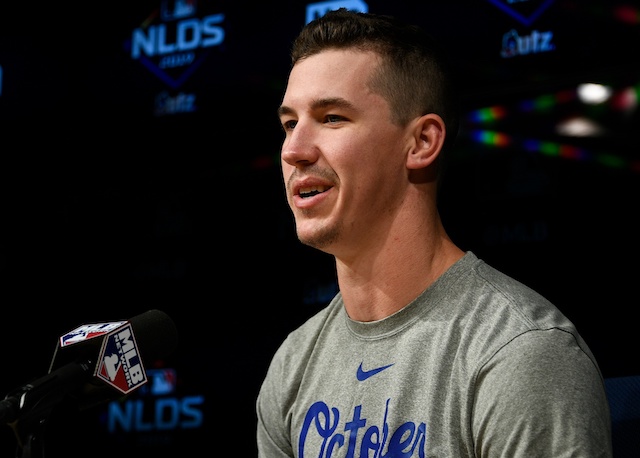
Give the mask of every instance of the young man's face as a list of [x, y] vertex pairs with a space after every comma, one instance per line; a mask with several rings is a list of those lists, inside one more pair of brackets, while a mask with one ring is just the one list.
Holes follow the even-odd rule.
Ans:
[[411, 138], [408, 130], [392, 123], [390, 108], [386, 100], [369, 89], [368, 82], [379, 61], [374, 53], [347, 50], [329, 50], [299, 61], [292, 69], [279, 113], [285, 133], [281, 154], [283, 177], [285, 183], [288, 202], [295, 218], [297, 234], [302, 242], [336, 255], [349, 256], [367, 244], [378, 245], [378, 238], [384, 236], [407, 187], [407, 172], [405, 158]]

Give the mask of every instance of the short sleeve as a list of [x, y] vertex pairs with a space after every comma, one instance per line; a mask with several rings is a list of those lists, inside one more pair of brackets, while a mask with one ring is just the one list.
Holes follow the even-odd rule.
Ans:
[[498, 351], [483, 367], [478, 374], [474, 391], [472, 427], [476, 457], [530, 458], [567, 457], [608, 458], [612, 457], [610, 416], [604, 381], [598, 368], [588, 353], [581, 348], [572, 334], [560, 329], [528, 331], [514, 339]]

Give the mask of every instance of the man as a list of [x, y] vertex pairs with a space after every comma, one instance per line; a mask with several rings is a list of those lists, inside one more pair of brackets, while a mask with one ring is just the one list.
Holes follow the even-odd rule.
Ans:
[[339, 9], [309, 23], [293, 43], [292, 66], [279, 114], [285, 135], [281, 153], [283, 178], [299, 241], [335, 256], [339, 292], [330, 304], [289, 335], [274, 356], [257, 398], [257, 441], [260, 458], [291, 457], [611, 457], [611, 426], [603, 379], [595, 359], [572, 323], [547, 299], [456, 246], [445, 231], [436, 206], [440, 161], [451, 149], [458, 123], [454, 90], [440, 53], [425, 33], [389, 18]]

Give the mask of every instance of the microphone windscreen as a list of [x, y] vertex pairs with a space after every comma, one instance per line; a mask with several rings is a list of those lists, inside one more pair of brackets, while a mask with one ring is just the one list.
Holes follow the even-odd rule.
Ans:
[[[174, 354], [178, 343], [178, 334], [176, 326], [172, 319], [163, 311], [156, 309], [152, 309], [126, 320], [122, 320], [81, 326], [77, 329], [92, 328], [97, 326], [99, 330], [101, 325], [110, 325], [109, 329], [117, 329], [125, 325], [127, 321], [131, 324], [132, 331], [142, 360], [145, 364], [168, 358]], [[60, 345], [63, 338], [59, 339], [50, 365], [49, 373], [71, 362], [88, 359], [95, 360], [100, 351], [105, 336], [99, 334], [95, 337], [88, 337], [81, 331], [77, 342], [70, 345]], [[62, 337], [74, 334], [74, 330]]]
[[145, 363], [150, 363], [156, 360], [164, 359], [173, 355], [177, 347], [178, 341], [178, 335], [177, 328], [174, 322], [164, 311], [153, 309], [133, 317], [128, 320], [131, 324], [141, 357]]

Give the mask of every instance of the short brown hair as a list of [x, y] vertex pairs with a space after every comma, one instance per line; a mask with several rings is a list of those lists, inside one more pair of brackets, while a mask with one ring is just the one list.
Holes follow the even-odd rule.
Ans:
[[420, 27], [402, 22], [390, 16], [350, 11], [343, 7], [329, 12], [305, 25], [293, 43], [291, 51], [291, 64], [327, 49], [344, 49], [353, 48], [364, 51], [373, 51], [381, 57], [382, 65], [370, 83], [372, 90], [385, 98], [390, 105], [394, 122], [403, 126], [415, 117], [434, 112], [442, 117], [447, 129], [445, 148], [449, 149], [456, 138], [459, 125], [459, 107], [453, 78], [444, 54], [438, 43]]

